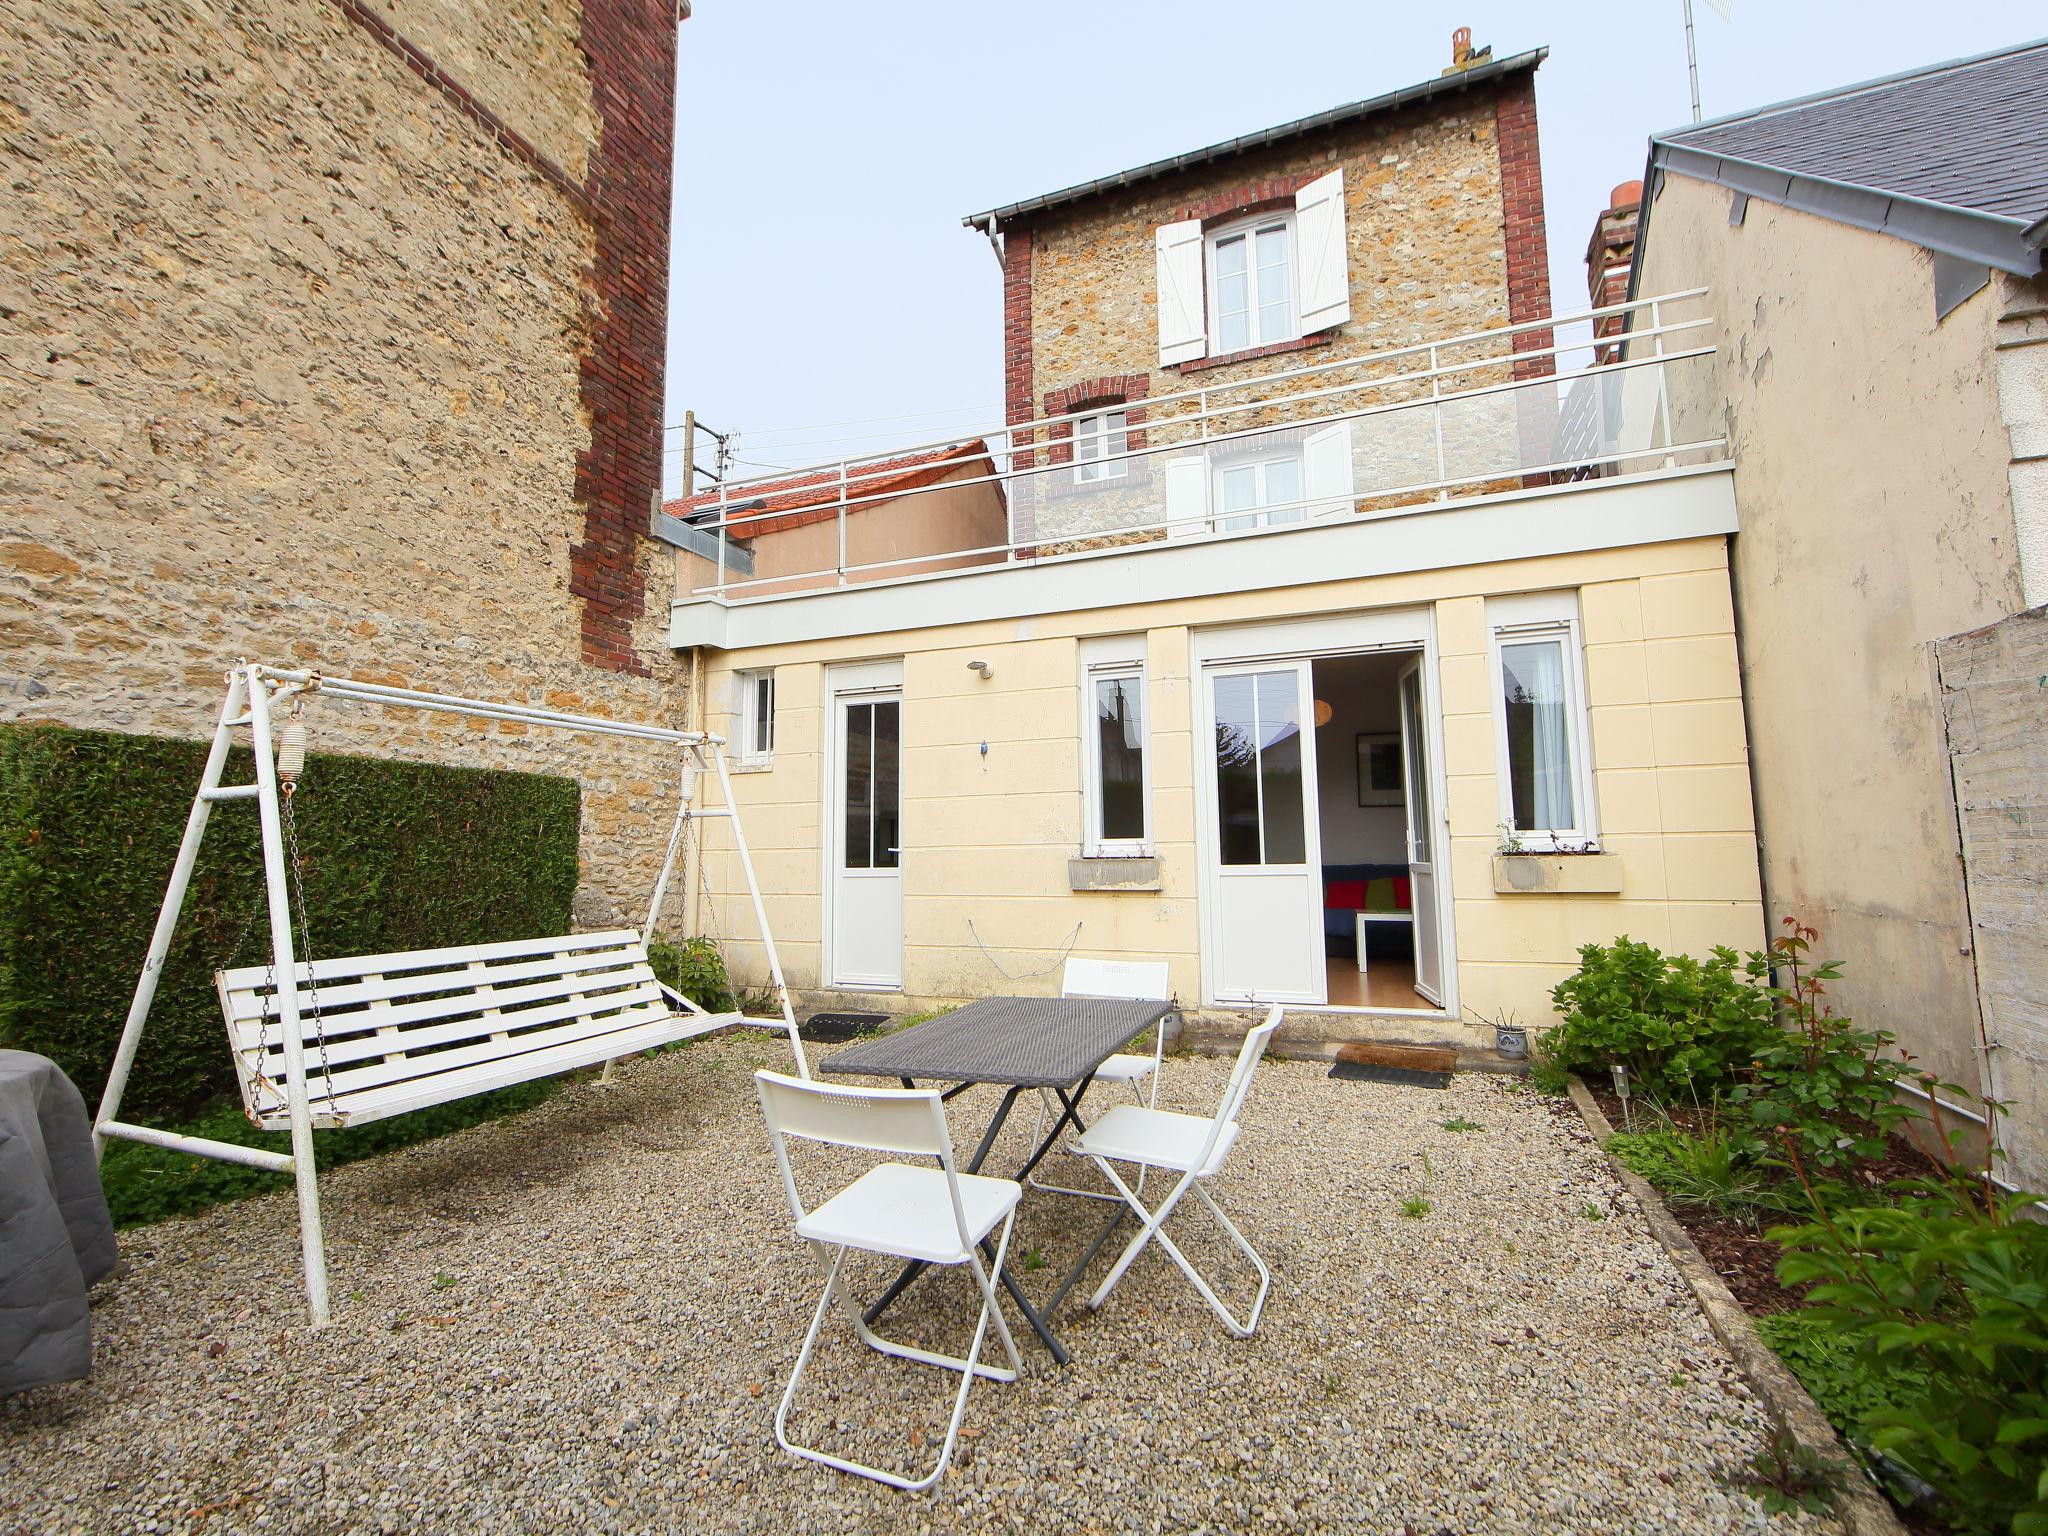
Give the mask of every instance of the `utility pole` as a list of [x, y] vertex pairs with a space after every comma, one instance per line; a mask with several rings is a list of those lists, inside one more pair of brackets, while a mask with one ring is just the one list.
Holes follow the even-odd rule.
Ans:
[[694, 480], [696, 419], [694, 409], [685, 409], [683, 421], [684, 444], [683, 449], [684, 461], [683, 468], [684, 496], [686, 500], [695, 494], [695, 484]]

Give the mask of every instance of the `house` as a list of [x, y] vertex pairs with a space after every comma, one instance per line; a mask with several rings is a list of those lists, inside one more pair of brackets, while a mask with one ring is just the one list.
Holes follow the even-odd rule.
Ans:
[[[2048, 1188], [2048, 975], [2043, 972], [2042, 746], [2048, 735], [2037, 654], [2048, 590], [2048, 289], [2041, 251], [2048, 234], [2048, 43], [2035, 43], [1831, 91], [1660, 135], [1651, 142], [1632, 266], [1631, 294], [1708, 287], [1714, 362], [1670, 391], [1674, 430], [1727, 437], [1742, 524], [1731, 557], [1767, 914], [1810, 921], [1845, 968], [1832, 1001], [1863, 1024], [1885, 1028], [1942, 1079], [2011, 1101], [2012, 1176]], [[1979, 750], [2003, 740], [2008, 771], [1984, 780]], [[1980, 1017], [1993, 1048], [1987, 1065], [1977, 1046]]]
[[[1002, 483], [983, 439], [850, 462], [832, 469], [750, 482], [738, 499], [712, 491], [665, 502], [664, 536], [686, 554], [678, 590], [686, 594], [709, 582], [757, 596], [983, 564], [1006, 559], [1007, 517]], [[722, 557], [719, 537], [701, 525], [721, 522], [726, 531]], [[840, 540], [842, 499], [846, 507], [843, 549]]]
[[[518, 9], [271, 0], [260, 6], [187, 6], [150, 18], [143, 48], [134, 7], [109, 0], [56, 0], [8, 9], [0, 300], [0, 719], [201, 738], [218, 718], [225, 671], [241, 657], [429, 688], [659, 721], [679, 712], [683, 672], [662, 641], [675, 564], [645, 533], [661, 478], [668, 213], [678, 8], [671, 0], [534, 0]], [[673, 776], [668, 754], [636, 747], [598, 761], [573, 739], [464, 729], [449, 716], [332, 710], [321, 724], [318, 749], [576, 775], [583, 784], [581, 921], [601, 926], [638, 909], [665, 832], [636, 787]]]
[[[710, 678], [700, 697], [751, 760], [735, 780], [785, 969], [810, 999], [906, 1009], [993, 993], [1053, 991], [1067, 953], [1165, 959], [1182, 1004], [1225, 1021], [1254, 1001], [1288, 1001], [1330, 1033], [1485, 1041], [1479, 1020], [1541, 1021], [1580, 944], [1626, 933], [1684, 950], [1760, 943], [1763, 930], [1726, 558], [1736, 504], [1723, 443], [1670, 435], [1667, 378], [1711, 367], [1698, 296], [1642, 298], [1638, 335], [1668, 350], [1595, 374], [1594, 415], [1563, 454], [1533, 90], [1544, 50], [1491, 58], [1461, 38], [1451, 70], [1311, 117], [969, 216], [1002, 256], [1007, 420], [987, 437], [1010, 519], [999, 560], [847, 582], [822, 558], [802, 591], [682, 578], [669, 636]], [[743, 882], [714, 826], [701, 872], [721, 932], [751, 935]], [[760, 949], [741, 941], [728, 954], [742, 975], [760, 970]], [[731, 484], [727, 507], [762, 489]]]

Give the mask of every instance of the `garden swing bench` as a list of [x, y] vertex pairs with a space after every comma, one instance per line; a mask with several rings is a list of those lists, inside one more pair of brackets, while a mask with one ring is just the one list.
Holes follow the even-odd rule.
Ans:
[[[597, 1064], [670, 1043], [744, 1024], [786, 1030], [800, 1076], [810, 1073], [731, 788], [721, 737], [522, 705], [496, 703], [243, 662], [228, 677], [227, 694], [96, 1118], [95, 1149], [111, 1137], [292, 1174], [296, 1182], [304, 1269], [312, 1322], [324, 1326], [330, 1311], [311, 1132], [362, 1123]], [[306, 750], [303, 704], [325, 698], [672, 744], [680, 754], [678, 810], [642, 927], [346, 958], [301, 958], [295, 950], [293, 912], [305, 930], [293, 801]], [[258, 809], [270, 942], [269, 961], [215, 973], [245, 1111], [254, 1125], [291, 1132], [289, 1155], [121, 1122], [120, 1106], [212, 808], [246, 800]], [[746, 1019], [739, 1011], [709, 1012], [656, 979], [647, 950], [689, 827], [713, 818], [728, 820], [762, 940], [781, 1020]], [[256, 777], [247, 785], [221, 782], [237, 730], [250, 730]], [[697, 807], [698, 780], [709, 773], [720, 785], [721, 807]], [[281, 732], [273, 727], [280, 707], [289, 710]]]

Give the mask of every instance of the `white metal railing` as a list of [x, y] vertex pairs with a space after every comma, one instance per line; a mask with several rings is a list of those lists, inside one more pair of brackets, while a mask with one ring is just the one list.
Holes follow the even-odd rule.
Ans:
[[[1672, 370], [1705, 367], [1715, 348], [1703, 338], [1712, 317], [1688, 313], [1708, 291], [1697, 288], [1175, 391], [1122, 404], [1097, 405], [940, 440], [722, 483], [715, 506], [692, 517], [718, 536], [715, 581], [691, 588], [693, 597], [738, 600], [968, 565], [1011, 563], [1099, 548], [1418, 511], [1456, 495], [1550, 483], [1565, 489], [1586, 479], [1711, 460], [1726, 450], [1724, 437], [1673, 432]], [[765, 555], [770, 529], [755, 547], [755, 576], [728, 579], [727, 542], [793, 510], [831, 509], [836, 522], [834, 563], [779, 571]], [[904, 554], [900, 537], [850, 535], [849, 513], [942, 491], [961, 496], [960, 539]], [[1567, 374], [1531, 372], [1589, 344], [1556, 340], [1559, 327], [1613, 321], [1628, 351]], [[1119, 408], [1127, 413], [1122, 446], [1105, 439], [1081, 481], [1073, 455], [1076, 422]], [[938, 462], [950, 450], [959, 464], [933, 484], [891, 488], [913, 461]], [[1246, 485], [1264, 487], [1248, 505], [1235, 496]], [[1284, 466], [1261, 476], [1244, 468], [1267, 462]], [[988, 454], [959, 452], [979, 439]]]

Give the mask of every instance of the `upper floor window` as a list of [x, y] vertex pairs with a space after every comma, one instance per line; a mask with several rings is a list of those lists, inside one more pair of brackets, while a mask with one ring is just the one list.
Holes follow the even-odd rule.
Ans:
[[1303, 519], [1302, 459], [1299, 453], [1291, 451], [1244, 460], [1225, 460], [1216, 465], [1214, 480], [1219, 526], [1226, 531], [1298, 521]]
[[1571, 593], [1534, 595], [1489, 601], [1502, 832], [1517, 844], [1538, 851], [1594, 846], [1597, 833], [1576, 605]]
[[735, 672], [735, 724], [734, 739], [738, 757], [742, 762], [765, 763], [771, 759], [774, 745], [774, 676], [772, 668]]
[[1295, 326], [1294, 219], [1283, 215], [1226, 228], [1207, 237], [1207, 266], [1212, 279], [1209, 300], [1211, 354], [1218, 355], [1293, 339], [1299, 334]]
[[1120, 457], [1128, 449], [1127, 416], [1122, 408], [1078, 417], [1073, 428], [1076, 482], [1085, 484], [1124, 478], [1128, 461]]
[[1208, 224], [1198, 216], [1161, 226], [1155, 232], [1160, 363], [1166, 367], [1208, 357], [1223, 357], [1308, 336], [1344, 323], [1350, 316], [1350, 279], [1343, 170], [1339, 167], [1302, 186], [1290, 202], [1233, 222]]

